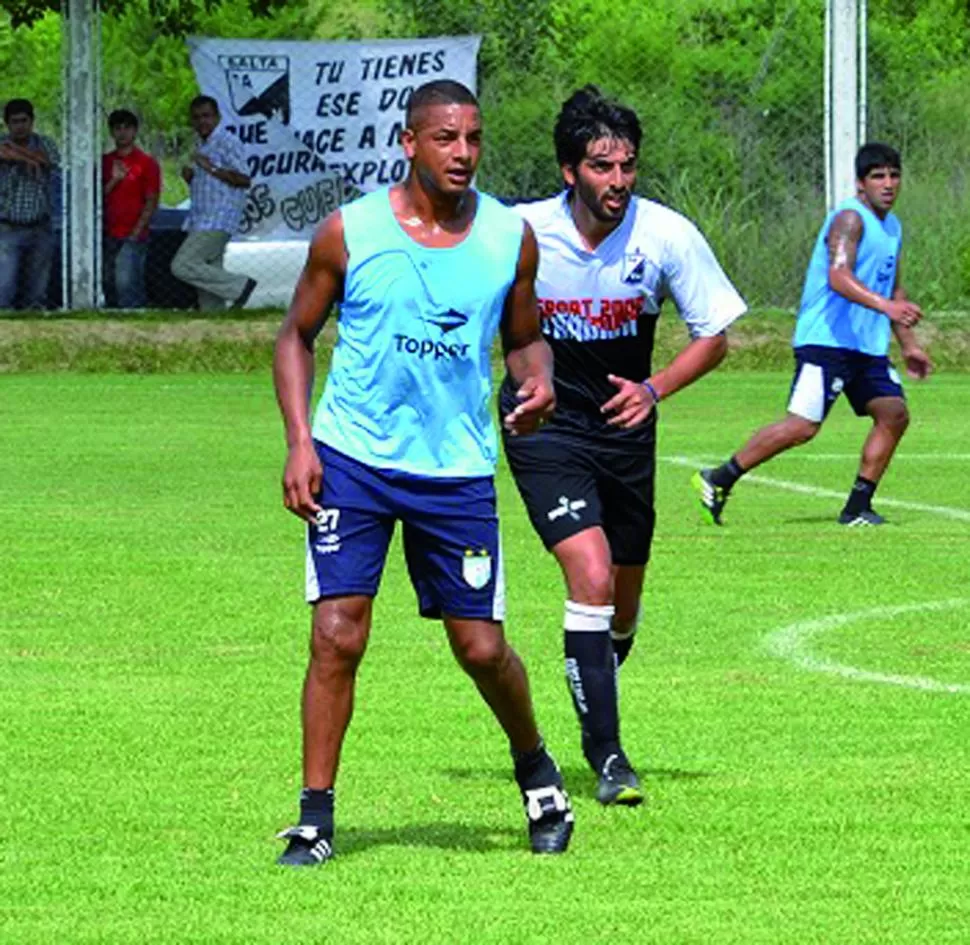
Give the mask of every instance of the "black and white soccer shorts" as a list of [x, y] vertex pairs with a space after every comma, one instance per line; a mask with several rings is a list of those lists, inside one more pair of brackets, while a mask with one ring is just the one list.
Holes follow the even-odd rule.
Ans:
[[602, 527], [610, 546], [613, 565], [645, 565], [649, 559], [655, 521], [654, 498], [655, 462], [655, 441], [636, 445], [632, 450], [628, 443], [614, 447], [576, 435], [564, 435], [552, 428], [547, 427], [529, 436], [504, 438], [508, 462], [534, 528], [548, 550], [560, 542], [591, 527]]

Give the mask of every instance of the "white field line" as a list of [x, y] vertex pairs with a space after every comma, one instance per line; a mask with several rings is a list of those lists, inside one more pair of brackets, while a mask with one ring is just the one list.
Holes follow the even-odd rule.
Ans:
[[[775, 488], [821, 498], [832, 498], [842, 500], [847, 496], [845, 491], [840, 492], [833, 490], [806, 485], [787, 480], [767, 477], [750, 473], [745, 475], [744, 481], [770, 486]], [[939, 506], [893, 499], [880, 495], [876, 501], [877, 505], [934, 514], [957, 520], [970, 522], [970, 510], [944, 506]], [[684, 456], [657, 457], [662, 461], [674, 465], [696, 469], [705, 466], [704, 462]]]
[[[903, 461], [912, 461], [931, 462], [935, 461], [952, 462], [970, 462], [970, 453], [912, 453], [902, 452], [894, 455], [892, 460], [893, 464]], [[817, 453], [800, 451], [796, 453], [787, 453], [774, 457], [772, 462], [785, 459], [813, 460], [820, 461], [849, 460], [857, 460], [860, 455], [860, 450], [853, 453]]]
[[946, 683], [927, 677], [881, 673], [838, 663], [814, 656], [808, 647], [811, 640], [825, 632], [865, 619], [879, 619], [888, 620], [906, 613], [943, 611], [966, 607], [970, 602], [970, 598], [955, 599], [878, 607], [866, 610], [837, 614], [821, 618], [800, 621], [771, 632], [764, 640], [765, 648], [773, 655], [786, 660], [807, 671], [833, 674], [858, 681], [892, 685], [932, 692], [956, 694], [970, 694], [970, 684]]

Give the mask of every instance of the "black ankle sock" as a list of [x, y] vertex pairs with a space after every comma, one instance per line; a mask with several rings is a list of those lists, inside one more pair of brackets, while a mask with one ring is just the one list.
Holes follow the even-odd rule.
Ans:
[[712, 470], [710, 474], [711, 481], [718, 487], [726, 490], [730, 490], [746, 471], [738, 463], [735, 457], [731, 457], [728, 461]]
[[620, 639], [614, 638], [612, 640], [613, 649], [616, 657], [616, 663], [617, 667], [621, 666], [628, 656], [636, 638], [636, 633], [633, 633], [628, 636]]
[[614, 646], [608, 632], [568, 631], [564, 635], [567, 677], [575, 708], [584, 733], [583, 745], [588, 761], [598, 771], [608, 755], [619, 750], [619, 727]]
[[538, 744], [534, 749], [527, 751], [518, 751], [512, 747], [511, 752], [516, 770], [527, 770], [538, 765], [543, 759], [546, 754], [544, 741], [540, 738]]
[[872, 498], [878, 484], [858, 475], [849, 495], [843, 511], [849, 514], [856, 514], [870, 509]]
[[538, 786], [551, 783], [557, 779], [557, 768], [555, 763], [545, 747], [544, 741], [540, 738], [538, 745], [532, 751], [522, 752], [511, 750], [513, 760], [515, 777], [520, 786], [525, 789], [531, 786]]
[[300, 800], [300, 825], [314, 826], [332, 835], [333, 829], [334, 797], [334, 788], [316, 789], [305, 788], [301, 791]]

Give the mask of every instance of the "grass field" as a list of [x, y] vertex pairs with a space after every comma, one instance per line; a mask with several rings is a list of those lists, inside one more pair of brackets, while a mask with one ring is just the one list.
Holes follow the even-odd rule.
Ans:
[[658, 471], [659, 524], [639, 641], [621, 676], [625, 745], [645, 776], [652, 802], [636, 810], [600, 810], [583, 765], [560, 661], [562, 592], [556, 567], [533, 536], [504, 468], [500, 480], [509, 598], [509, 634], [530, 670], [540, 721], [574, 798], [578, 825], [567, 857], [532, 858], [502, 736], [451, 657], [439, 625], [418, 620], [402, 562], [395, 552], [384, 580], [338, 788], [338, 859], [319, 871], [287, 872], [274, 867], [275, 831], [292, 822], [299, 783], [298, 693], [304, 668], [308, 617], [302, 601], [302, 528], [281, 510], [277, 487], [284, 445], [268, 376], [260, 375], [10, 375], [0, 378], [0, 937], [3, 943], [745, 943], [966, 943], [970, 938], [967, 810], [970, 715], [970, 502], [968, 496], [970, 377], [942, 374], [910, 390], [914, 424], [876, 499], [891, 524], [880, 530], [841, 530], [833, 521], [853, 474], [864, 427], [841, 404], [815, 443], [774, 461], [736, 489], [720, 531], [702, 525], [687, 484], [693, 460], [722, 458], [783, 408], [787, 373], [719, 373], [664, 405]]

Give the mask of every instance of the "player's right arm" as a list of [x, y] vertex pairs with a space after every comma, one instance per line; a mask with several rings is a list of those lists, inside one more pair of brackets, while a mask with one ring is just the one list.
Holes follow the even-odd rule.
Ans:
[[828, 277], [831, 288], [851, 302], [886, 314], [893, 323], [909, 327], [917, 323], [923, 315], [919, 306], [904, 297], [888, 298], [870, 289], [857, 278], [854, 272], [859, 244], [863, 236], [864, 226], [861, 215], [857, 211], [848, 209], [839, 212], [832, 221], [827, 238], [829, 261]]
[[313, 379], [315, 341], [334, 303], [342, 298], [347, 261], [342, 218], [339, 209], [324, 220], [311, 242], [306, 263], [297, 282], [291, 304], [278, 333], [274, 351], [273, 372], [276, 395], [284, 423], [288, 453], [283, 475], [283, 499], [285, 507], [298, 516], [309, 521], [321, 510], [314, 497], [320, 492], [323, 471], [312, 442], [309, 408]]

